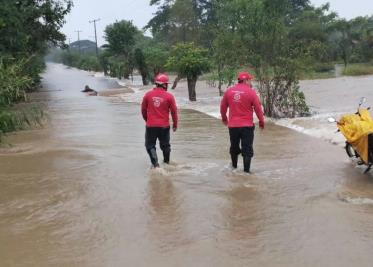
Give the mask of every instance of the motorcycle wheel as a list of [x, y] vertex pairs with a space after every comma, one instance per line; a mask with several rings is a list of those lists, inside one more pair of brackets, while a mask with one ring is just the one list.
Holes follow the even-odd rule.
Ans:
[[346, 142], [346, 144], [345, 149], [348, 156], [348, 157], [353, 158], [353, 157], [357, 158], [358, 156], [358, 155], [354, 149], [351, 145], [350, 143]]

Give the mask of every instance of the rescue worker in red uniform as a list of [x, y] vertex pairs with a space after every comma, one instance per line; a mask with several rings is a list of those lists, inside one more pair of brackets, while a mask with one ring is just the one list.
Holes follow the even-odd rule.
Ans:
[[[225, 93], [221, 101], [220, 110], [222, 122], [229, 127], [230, 143], [230, 153], [233, 168], [237, 168], [238, 155], [242, 153], [244, 166], [244, 172], [250, 172], [251, 160], [254, 155], [253, 146], [254, 134], [255, 126], [253, 120], [253, 112], [255, 112], [259, 120], [259, 127], [264, 130], [264, 117], [262, 108], [258, 97], [251, 85], [251, 81], [253, 78], [248, 72], [241, 72], [238, 76], [238, 84], [228, 89]], [[229, 118], [227, 118], [227, 111], [229, 108]]]
[[168, 76], [165, 74], [158, 74], [155, 79], [156, 87], [150, 91], [146, 93], [143, 99], [141, 107], [142, 115], [146, 123], [145, 146], [150, 158], [152, 164], [154, 168], [159, 167], [158, 159], [156, 149], [156, 141], [159, 140], [161, 151], [162, 149], [163, 155], [164, 163], [169, 163], [170, 159], [171, 146], [170, 145], [170, 129], [169, 114], [171, 113], [173, 124], [172, 128], [174, 132], [177, 130], [178, 122], [177, 108], [175, 99], [173, 95], [167, 92], [169, 80]]

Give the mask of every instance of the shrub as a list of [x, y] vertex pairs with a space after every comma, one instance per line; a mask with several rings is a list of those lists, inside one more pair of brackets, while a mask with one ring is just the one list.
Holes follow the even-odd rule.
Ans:
[[333, 63], [319, 63], [315, 64], [314, 68], [313, 68], [315, 72], [327, 72], [334, 71], [335, 69], [335, 67]]
[[101, 69], [101, 67], [97, 57], [93, 56], [80, 56], [80, 60], [78, 61], [77, 66], [73, 66], [76, 67], [78, 67], [77, 68], [89, 71], [100, 71]]
[[192, 101], [196, 101], [196, 92], [195, 88], [198, 77], [209, 70], [211, 66], [210, 62], [207, 56], [208, 51], [202, 48], [198, 47], [193, 43], [177, 43], [173, 48], [167, 61], [166, 66], [169, 70], [176, 71], [179, 77], [187, 77], [188, 86], [189, 100]]
[[102, 71], [102, 68], [98, 58], [94, 55], [81, 55], [77, 53], [69, 51], [63, 51], [61, 55], [61, 63], [62, 63], [68, 66], [88, 71]]

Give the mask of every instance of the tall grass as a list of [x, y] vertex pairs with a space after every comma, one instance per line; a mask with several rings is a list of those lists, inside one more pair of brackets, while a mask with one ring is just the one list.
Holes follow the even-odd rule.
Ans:
[[323, 79], [327, 79], [334, 78], [335, 77], [335, 73], [329, 71], [327, 72], [320, 72], [308, 71], [310, 72], [305, 72], [300, 74], [300, 80], [312, 80]]
[[32, 86], [32, 79], [28, 76], [22, 74], [23, 70], [24, 62], [14, 63], [7, 66], [1, 59], [0, 64], [0, 107], [8, 106], [13, 103], [26, 100], [26, 90]]
[[44, 117], [44, 113], [41, 108], [36, 106], [26, 107], [21, 108], [17, 107], [12, 109], [8, 109], [0, 110], [0, 134], [2, 134], [14, 131], [27, 129], [31, 127], [38, 126], [42, 125], [42, 118]]
[[0, 59], [0, 137], [5, 133], [25, 129], [37, 124], [41, 125], [41, 120], [44, 115], [41, 109], [34, 106], [32, 107], [18, 104], [27, 100], [26, 91], [30, 90], [35, 84], [35, 79], [24, 73], [28, 72], [27, 70], [30, 66], [29, 61], [25, 60], [14, 62], [6, 60]]
[[356, 76], [369, 75], [373, 75], [373, 65], [369, 64], [349, 64], [343, 71], [343, 75], [348, 76]]

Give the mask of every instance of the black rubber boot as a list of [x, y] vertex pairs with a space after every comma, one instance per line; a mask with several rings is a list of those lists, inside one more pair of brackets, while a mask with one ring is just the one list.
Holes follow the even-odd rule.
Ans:
[[250, 173], [251, 161], [251, 157], [243, 157], [244, 171], [244, 172], [249, 173]]
[[163, 153], [164, 163], [169, 164], [170, 158], [170, 151], [163, 151]]
[[237, 168], [238, 156], [237, 154], [231, 154], [231, 157], [232, 167], [236, 169]]
[[156, 149], [152, 148], [154, 149], [150, 149], [148, 152], [149, 155], [151, 160], [152, 165], [156, 168], [157, 167], [159, 167], [158, 159], [156, 151]]

